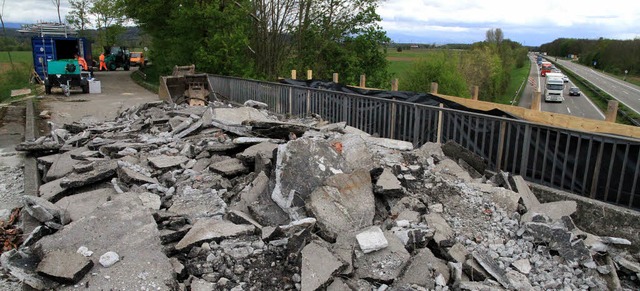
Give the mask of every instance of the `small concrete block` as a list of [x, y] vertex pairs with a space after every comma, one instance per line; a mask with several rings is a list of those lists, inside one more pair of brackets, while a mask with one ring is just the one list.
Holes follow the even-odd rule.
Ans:
[[365, 254], [379, 250], [388, 247], [388, 242], [379, 226], [374, 226], [356, 235], [356, 238], [362, 250]]

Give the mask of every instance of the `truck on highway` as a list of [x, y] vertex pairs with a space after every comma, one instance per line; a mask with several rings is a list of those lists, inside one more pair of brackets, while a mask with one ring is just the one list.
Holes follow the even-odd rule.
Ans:
[[541, 64], [540, 71], [540, 76], [545, 77], [547, 73], [551, 73], [553, 68], [554, 67], [552, 63], [547, 61], [543, 61]]
[[545, 85], [544, 102], [560, 102], [564, 101], [563, 92], [564, 88], [563, 73], [547, 73], [545, 79]]

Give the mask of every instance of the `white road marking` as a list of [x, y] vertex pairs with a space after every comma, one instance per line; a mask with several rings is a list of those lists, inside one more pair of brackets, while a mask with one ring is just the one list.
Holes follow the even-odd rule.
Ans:
[[571, 113], [571, 111], [569, 107], [567, 107], [567, 110], [570, 115]]

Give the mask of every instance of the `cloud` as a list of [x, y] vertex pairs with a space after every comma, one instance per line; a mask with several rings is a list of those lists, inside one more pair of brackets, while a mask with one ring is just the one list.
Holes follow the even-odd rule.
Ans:
[[381, 26], [391, 35], [413, 35], [415, 39], [422, 38], [425, 43], [440, 42], [441, 31], [447, 31], [446, 39], [457, 39], [471, 42], [484, 40], [485, 32], [492, 28], [501, 28], [507, 38], [529, 45], [538, 45], [561, 37], [572, 38], [595, 38], [599, 37], [623, 39], [634, 38], [640, 31], [640, 2], [615, 0], [608, 1], [582, 0], [569, 0], [559, 1], [541, 0], [529, 2], [493, 0], [476, 1], [414, 0], [388, 0], [381, 3], [378, 12], [382, 16]]

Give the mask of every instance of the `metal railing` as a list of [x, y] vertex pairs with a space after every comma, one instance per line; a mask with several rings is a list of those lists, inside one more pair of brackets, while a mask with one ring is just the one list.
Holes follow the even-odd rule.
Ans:
[[238, 103], [253, 100], [267, 103], [274, 113], [298, 116], [317, 114], [331, 122], [345, 121], [349, 125], [378, 136], [412, 142], [416, 147], [428, 142], [445, 142], [452, 140], [487, 160], [489, 169], [494, 171], [501, 170], [523, 176], [526, 180], [594, 199], [629, 208], [640, 209], [640, 140], [630, 138], [570, 130], [518, 120], [394, 100], [276, 83], [210, 75], [211, 88], [218, 94]]

